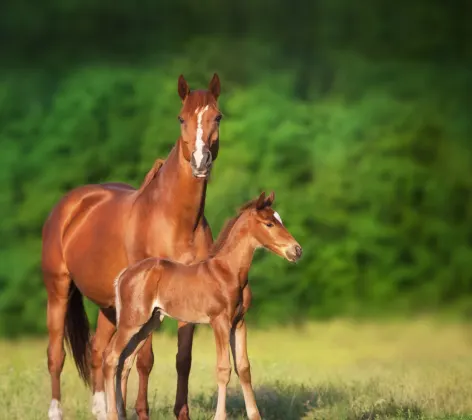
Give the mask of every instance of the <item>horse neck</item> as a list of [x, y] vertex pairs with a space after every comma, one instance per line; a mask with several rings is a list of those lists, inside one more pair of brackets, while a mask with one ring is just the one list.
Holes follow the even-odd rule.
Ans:
[[238, 278], [239, 286], [243, 287], [247, 279], [247, 275], [253, 259], [254, 252], [257, 247], [252, 236], [248, 230], [247, 221], [243, 215], [236, 223], [229, 234], [227, 239], [218, 252], [214, 255], [212, 259], [214, 263], [221, 264], [229, 268], [234, 278]]
[[195, 178], [192, 174], [190, 164], [184, 157], [182, 149], [182, 140], [180, 137], [178, 141], [171, 151], [156, 177], [148, 185], [141, 194], [140, 205], [150, 208], [151, 214], [153, 209], [157, 206], [172, 209], [167, 214], [174, 219], [179, 221], [178, 227], [190, 230], [194, 230], [200, 222], [203, 216], [205, 201], [207, 181]]

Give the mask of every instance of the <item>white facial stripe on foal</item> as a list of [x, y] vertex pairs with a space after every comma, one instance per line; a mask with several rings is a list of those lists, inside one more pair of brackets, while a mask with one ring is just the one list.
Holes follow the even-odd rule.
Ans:
[[203, 140], [203, 132], [202, 121], [204, 113], [208, 110], [209, 106], [208, 105], [202, 108], [197, 108], [195, 112], [197, 115], [197, 122], [196, 139], [196, 143], [194, 157], [197, 168], [199, 167], [201, 162], [203, 158], [203, 148], [205, 144]]
[[277, 220], [283, 225], [282, 219], [281, 218], [279, 214], [275, 211], [274, 212], [274, 216], [276, 220]]

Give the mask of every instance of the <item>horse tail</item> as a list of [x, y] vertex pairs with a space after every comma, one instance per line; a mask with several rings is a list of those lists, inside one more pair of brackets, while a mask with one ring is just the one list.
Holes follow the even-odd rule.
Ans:
[[90, 386], [90, 325], [85, 310], [82, 294], [72, 281], [69, 290], [69, 296], [65, 324], [65, 338], [69, 348], [73, 356], [79, 375], [86, 385]]

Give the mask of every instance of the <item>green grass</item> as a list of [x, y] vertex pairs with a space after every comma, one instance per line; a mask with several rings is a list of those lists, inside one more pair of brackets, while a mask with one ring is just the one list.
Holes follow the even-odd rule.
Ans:
[[[300, 329], [291, 328], [262, 331], [249, 329], [249, 351], [258, 405], [264, 418], [285, 420], [300, 419], [441, 419], [449, 420], [472, 419], [472, 337], [470, 329], [464, 325], [440, 323], [429, 320], [418, 320], [413, 322], [357, 323], [342, 321], [310, 324]], [[0, 418], [5, 419], [46, 419], [50, 396], [49, 378], [46, 360], [46, 340], [24, 340], [17, 342], [0, 342]], [[215, 352], [211, 330], [207, 327], [200, 327], [195, 339], [190, 387], [191, 419], [212, 419], [216, 401], [215, 366]], [[150, 398], [153, 419], [171, 419], [176, 380], [174, 365], [176, 338], [161, 334], [154, 338], [155, 364], [151, 377]], [[79, 380], [69, 356], [63, 374], [63, 408], [66, 419], [91, 419], [90, 409], [91, 395]], [[228, 400], [229, 419], [245, 418], [244, 405], [237, 378], [233, 372]], [[128, 407], [131, 419], [137, 387], [137, 378], [134, 369], [130, 378]]]

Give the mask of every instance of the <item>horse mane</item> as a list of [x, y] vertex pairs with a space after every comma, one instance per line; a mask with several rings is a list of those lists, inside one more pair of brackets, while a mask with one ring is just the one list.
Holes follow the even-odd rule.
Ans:
[[255, 207], [258, 200], [257, 198], [248, 202], [240, 207], [236, 216], [226, 221], [218, 236], [216, 240], [213, 244], [211, 248], [209, 253], [209, 257], [213, 257], [222, 249], [226, 242], [234, 226], [244, 212]]
[[139, 188], [139, 191], [142, 192], [150, 183], [156, 176], [158, 172], [165, 162], [165, 159], [157, 158], [152, 167], [148, 172], [145, 177], [143, 182]]

